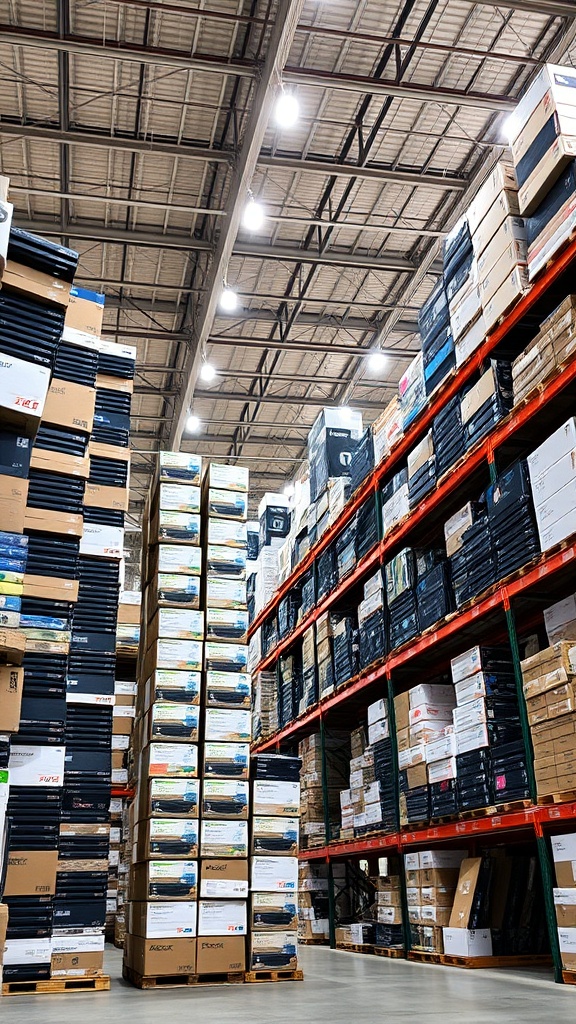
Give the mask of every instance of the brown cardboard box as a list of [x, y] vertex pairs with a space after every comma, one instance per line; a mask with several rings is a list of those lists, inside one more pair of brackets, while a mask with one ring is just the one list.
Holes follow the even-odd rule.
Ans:
[[567, 904], [555, 903], [555, 909], [558, 926], [564, 928], [576, 928], [576, 904]]
[[409, 728], [403, 728], [397, 732], [397, 747], [398, 751], [403, 751], [409, 749], [410, 745], [410, 732]]
[[32, 469], [37, 469], [48, 472], [53, 472], [88, 479], [90, 472], [90, 462], [87, 456], [81, 457], [33, 447], [30, 465]]
[[46, 851], [9, 851], [5, 891], [5, 896], [53, 895], [55, 891], [58, 862], [58, 851], [54, 850]]
[[454, 899], [450, 921], [450, 928], [468, 928], [469, 920], [482, 861], [480, 857], [464, 858], [461, 864], [457, 889]]
[[241, 936], [227, 936], [223, 937], [203, 937], [197, 939], [197, 974], [214, 974], [245, 971], [246, 957], [245, 939]]
[[126, 935], [126, 961], [129, 967], [139, 975], [146, 976], [194, 975], [197, 971], [196, 954], [196, 939], [190, 938], [166, 939], [147, 939], [132, 935]]
[[409, 728], [409, 693], [406, 692], [394, 697], [394, 707], [397, 732], [398, 731]]
[[19, 264], [9, 259], [3, 272], [2, 284], [22, 293], [65, 307], [69, 304], [71, 284], [60, 279], [23, 265]]
[[26, 648], [26, 639], [21, 629], [0, 628], [0, 664], [13, 665], [18, 666], [22, 664], [23, 659]]
[[23, 533], [26, 513], [26, 503], [28, 491], [28, 481], [10, 476], [0, 475], [0, 519], [3, 531], [18, 533]]
[[31, 508], [27, 507], [25, 513], [24, 528], [28, 529], [61, 534], [78, 537], [82, 537], [83, 529], [83, 516], [76, 514], [45, 509]]
[[407, 769], [407, 774], [408, 788], [413, 789], [427, 785], [428, 780], [427, 775], [427, 765], [423, 763]]
[[134, 389], [134, 381], [131, 379], [117, 377], [98, 373], [96, 379], [96, 385], [97, 389], [103, 388], [103, 389], [119, 391], [123, 393], [132, 394]]
[[88, 482], [85, 487], [84, 504], [89, 507], [93, 507], [111, 509], [122, 511], [128, 511], [129, 496], [129, 492], [127, 488], [108, 486]]
[[118, 624], [140, 624], [141, 605], [121, 603], [120, 602], [118, 616]]
[[439, 907], [452, 907], [454, 899], [454, 890], [453, 886], [422, 886], [420, 890], [420, 902], [422, 906], [429, 905]]
[[23, 668], [7, 665], [0, 667], [0, 733], [7, 732], [17, 732], [19, 728], [24, 672]]
[[418, 884], [421, 886], [426, 886], [443, 887], [455, 889], [457, 887], [459, 876], [459, 868], [423, 868], [419, 870], [419, 880]]
[[33, 597], [53, 601], [62, 601], [72, 603], [78, 602], [79, 581], [52, 577], [47, 577], [24, 574], [24, 588], [23, 593], [25, 597]]
[[200, 897], [213, 898], [243, 898], [248, 896], [248, 860], [237, 858], [233, 859], [202, 859], [200, 870]]
[[91, 952], [60, 954], [53, 954], [51, 960], [51, 977], [71, 978], [96, 977], [103, 973], [103, 962], [104, 956], [103, 952]]
[[95, 338], [99, 338], [102, 331], [104, 305], [76, 294], [72, 290], [65, 316], [65, 327], [90, 335]]
[[41, 421], [88, 433], [92, 431], [93, 426], [96, 392], [95, 388], [56, 378], [51, 381]]
[[[118, 446], [90, 440], [88, 446], [88, 455], [117, 460], [130, 462], [130, 449]], [[146, 508], [144, 514], [146, 516]]]

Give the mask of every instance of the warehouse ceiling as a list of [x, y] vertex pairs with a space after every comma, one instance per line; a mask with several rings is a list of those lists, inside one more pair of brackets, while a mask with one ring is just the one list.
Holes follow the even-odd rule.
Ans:
[[[205, 5], [197, 0], [0, 0], [0, 170], [10, 177], [16, 225], [59, 239], [80, 251], [79, 283], [106, 292], [105, 335], [138, 348], [138, 370], [133, 407], [132, 513], [138, 517], [157, 447], [177, 447], [250, 464], [255, 494], [282, 486], [304, 457], [307, 431], [323, 404], [346, 404], [360, 408], [371, 423], [390, 399], [413, 353], [418, 351], [417, 310], [434, 285], [440, 240], [505, 145], [505, 120], [530, 77], [545, 59], [571, 64], [576, 53], [576, 8], [572, 0], [213, 0]], [[276, 127], [272, 108], [282, 90], [297, 95], [301, 116], [291, 129]], [[250, 194], [266, 208], [263, 228], [250, 234], [240, 223]], [[239, 294], [237, 312], [224, 315], [216, 306], [225, 281]], [[369, 372], [366, 351], [380, 346], [388, 358], [378, 375]], [[198, 377], [206, 359], [219, 371], [210, 384]], [[202, 421], [198, 434], [185, 431], [190, 411]]]

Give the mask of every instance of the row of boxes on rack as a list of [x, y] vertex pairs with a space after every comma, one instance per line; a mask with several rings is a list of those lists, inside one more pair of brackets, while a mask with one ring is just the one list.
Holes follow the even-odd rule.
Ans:
[[551, 841], [556, 879], [556, 886], [553, 892], [556, 915], [558, 926], [558, 937], [563, 970], [576, 971], [576, 833], [560, 835], [552, 836]]
[[[534, 768], [539, 799], [559, 794], [573, 792], [576, 787], [576, 773], [574, 769], [574, 758], [576, 754], [576, 617], [567, 624], [567, 634], [575, 639], [563, 639], [527, 658], [521, 664], [524, 691], [534, 754]], [[574, 596], [566, 601], [560, 603], [560, 608], [570, 605], [570, 611], [574, 613]], [[557, 605], [549, 611], [558, 614]]]
[[526, 853], [513, 847], [505, 849], [496, 847], [470, 858], [464, 850], [431, 850], [405, 854], [404, 858], [408, 918], [412, 948], [420, 950], [469, 957], [543, 954], [549, 951], [542, 886], [535, 851]]
[[299, 743], [298, 752], [302, 763], [301, 782], [301, 849], [308, 849], [325, 844], [327, 819], [331, 828], [337, 824], [339, 815], [339, 798], [340, 790], [345, 781], [350, 757], [350, 737], [345, 731], [331, 731], [324, 734], [324, 741], [319, 733], [312, 734]]

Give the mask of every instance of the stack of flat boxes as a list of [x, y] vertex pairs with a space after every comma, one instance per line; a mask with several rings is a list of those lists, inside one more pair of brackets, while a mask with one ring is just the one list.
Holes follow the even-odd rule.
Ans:
[[[13, 823], [6, 887], [10, 918], [3, 980], [48, 978], [60, 968], [55, 940], [55, 899], [62, 812], [65, 750], [66, 689], [72, 606], [78, 595], [76, 576], [79, 538], [82, 532], [82, 496], [89, 466], [85, 454], [89, 428], [85, 422], [71, 439], [68, 431], [52, 430], [52, 420], [67, 412], [54, 375], [48, 394], [48, 381], [58, 361], [77, 254], [21, 232], [12, 232], [2, 292], [5, 342], [10, 343], [12, 316], [21, 317], [21, 326], [16, 335], [24, 345], [31, 325], [35, 325], [37, 343], [29, 376], [25, 362], [20, 366], [21, 386], [39, 388], [38, 372], [44, 374], [42, 397], [27, 399], [26, 406], [34, 417], [34, 465], [28, 452], [30, 482], [22, 492], [22, 528], [28, 533], [26, 574], [23, 578], [20, 622], [27, 637], [24, 664], [24, 685], [18, 738], [13, 741], [10, 761], [12, 788], [8, 811]], [[6, 405], [11, 391], [7, 379], [2, 388]], [[88, 414], [93, 390], [84, 389]], [[68, 484], [74, 512], [67, 511]]]
[[318, 683], [318, 698], [321, 699], [334, 691], [334, 667], [332, 645], [334, 622], [334, 616], [328, 611], [318, 617], [316, 624], [316, 659]]
[[278, 716], [277, 683], [276, 673], [272, 671], [262, 671], [256, 673], [254, 677], [254, 700], [252, 733], [254, 741], [264, 740], [270, 737], [278, 730], [279, 724]]
[[[111, 800], [111, 824], [107, 908], [107, 933], [113, 936], [116, 945], [122, 947], [125, 930], [125, 905], [127, 898], [127, 878], [131, 856], [131, 848], [127, 859], [127, 835], [123, 824], [129, 801], [121, 796]], [[115, 679], [115, 699], [113, 711], [112, 766], [114, 785], [125, 786], [128, 781], [127, 757], [135, 720], [137, 685], [134, 681]]]
[[[200, 811], [200, 895], [198, 925], [198, 973], [214, 970], [243, 970], [245, 965], [245, 939], [248, 929], [247, 913], [250, 797], [248, 780], [251, 733], [251, 679], [247, 672], [248, 663], [245, 567], [247, 553], [248, 469], [211, 463], [204, 479], [204, 506], [206, 510], [206, 552], [210, 551], [206, 587], [206, 618], [205, 693], [203, 716], [202, 796]], [[233, 577], [216, 575], [218, 567], [235, 566]], [[242, 567], [244, 578], [237, 577]]]
[[123, 591], [121, 594], [118, 615], [117, 639], [116, 648], [118, 657], [125, 659], [132, 659], [136, 660], [138, 653], [140, 633], [141, 603], [141, 596], [139, 592], [133, 591]]
[[514, 168], [505, 162], [499, 162], [469, 207], [468, 219], [472, 233], [472, 239], [479, 275], [484, 321], [487, 330], [491, 330], [503, 314], [520, 298], [527, 287], [527, 254], [526, 231], [523, 219], [519, 216], [518, 189]]
[[375, 931], [375, 946], [390, 948], [403, 948], [404, 944], [401, 880], [399, 873], [393, 873], [395, 858], [387, 858], [388, 862], [387, 870], [389, 874], [369, 878], [375, 889], [375, 901], [373, 909], [376, 922]]
[[404, 861], [406, 880], [406, 889], [412, 948], [443, 953], [443, 928], [449, 925], [459, 874], [460, 864], [466, 856], [465, 851], [453, 850], [431, 850], [405, 854]]
[[340, 792], [340, 815], [341, 821], [340, 838], [353, 838], [357, 816], [364, 814], [364, 798], [362, 770], [357, 767], [363, 764], [363, 756], [367, 746], [366, 735], [364, 727], [359, 727], [350, 733], [350, 758], [348, 782], [348, 787]]
[[[302, 770], [300, 778], [301, 790], [301, 818], [302, 848], [311, 848], [324, 845], [326, 838], [323, 787], [322, 746], [320, 733], [314, 733], [300, 742], [298, 752], [302, 762]], [[346, 770], [349, 751], [349, 743], [347, 733], [331, 732], [325, 738], [326, 787], [329, 821], [335, 823], [339, 821], [340, 791], [346, 780]]]
[[302, 712], [317, 701], [318, 697], [318, 675], [316, 661], [316, 653], [315, 628], [313, 624], [304, 631], [302, 642], [302, 693], [299, 704], [299, 712]]
[[440, 280], [420, 310], [418, 316], [419, 329], [422, 341], [425, 386], [427, 395], [431, 395], [435, 389], [455, 366], [454, 342], [450, 323], [448, 302], [443, 280]]
[[451, 777], [450, 772], [451, 765], [446, 763], [452, 751], [451, 730], [452, 712], [455, 702], [453, 687], [440, 684], [422, 684], [394, 698], [401, 791], [400, 809], [402, 822], [426, 820], [432, 811], [431, 798], [433, 793], [441, 794], [434, 788]]
[[472, 243], [471, 230], [467, 215], [465, 213], [446, 237], [443, 244], [443, 279], [449, 305], [450, 325], [455, 344], [456, 364], [460, 364], [466, 356], [485, 337], [485, 326], [482, 315], [482, 305], [477, 264]]
[[416, 417], [426, 402], [426, 392], [424, 376], [423, 357], [422, 352], [418, 354], [409, 365], [399, 382], [399, 393], [403, 432], [406, 432], [409, 425]]
[[300, 861], [299, 865], [298, 918], [298, 937], [300, 941], [328, 939], [329, 935], [328, 886], [328, 866], [317, 862]]
[[571, 235], [576, 218], [576, 77], [572, 69], [549, 64], [542, 68], [516, 108], [511, 122], [510, 139], [514, 166], [519, 186], [519, 211], [526, 220], [528, 251], [528, 274], [531, 281]]
[[570, 294], [560, 304], [540, 325], [540, 331], [519, 356], [513, 361], [512, 370], [514, 400], [516, 405], [529, 395], [559, 367], [574, 356], [576, 349], [576, 296]]
[[363, 668], [384, 657], [387, 651], [385, 593], [382, 573], [380, 569], [376, 574], [368, 579], [364, 584], [363, 599], [358, 606], [358, 653], [359, 667]]
[[[523, 688], [526, 699], [534, 753], [534, 768], [539, 800], [557, 793], [572, 792], [576, 786], [576, 774], [574, 770], [574, 756], [576, 748], [576, 640], [564, 639], [522, 661]], [[572, 628], [568, 625], [567, 632], [576, 635], [576, 623], [572, 623]]]
[[196, 951], [200, 788], [198, 742], [202, 685], [204, 620], [200, 584], [202, 562], [200, 520], [200, 485], [202, 464], [199, 456], [161, 452], [150, 508], [144, 519], [143, 548], [143, 578], [146, 583], [142, 606], [141, 646], [138, 670], [137, 720], [133, 735], [133, 774], [138, 788], [131, 808], [132, 850], [124, 963], [136, 976], [196, 973]]
[[[72, 295], [73, 333], [65, 326], [64, 339], [97, 351], [96, 399], [92, 438], [96, 432], [100, 441], [89, 440], [88, 450], [90, 471], [84, 494], [84, 532], [80, 542], [78, 602], [74, 605], [68, 681], [67, 748], [55, 921], [59, 921], [58, 902], [62, 902], [62, 924], [68, 924], [68, 943], [60, 950], [63, 960], [59, 973], [77, 976], [79, 951], [86, 962], [85, 974], [101, 971], [107, 903], [110, 837], [109, 790], [114, 777], [111, 749], [114, 745], [114, 727], [116, 637], [119, 596], [119, 566], [123, 554], [124, 516], [128, 506], [129, 439], [129, 413], [135, 367], [135, 349], [99, 340], [104, 308], [103, 296], [84, 291]], [[121, 419], [98, 418], [96, 410], [99, 394], [103, 388], [120, 395], [124, 408]]]
[[256, 755], [252, 762], [251, 907], [251, 922], [249, 942], [249, 970], [296, 970], [298, 963], [298, 873], [300, 786], [298, 781], [301, 763], [299, 758], [276, 755]]
[[397, 523], [402, 521], [410, 512], [409, 491], [408, 473], [407, 469], [402, 469], [392, 477], [390, 481], [382, 487], [382, 513], [383, 531], [385, 536]]
[[558, 929], [558, 936], [563, 970], [576, 972], [576, 833], [552, 836], [551, 840], [557, 886], [554, 890], [554, 899]]
[[572, 417], [550, 436], [527, 459], [541, 550], [546, 551], [576, 533], [576, 418]]
[[434, 487], [436, 482], [436, 461], [432, 431], [430, 429], [423, 439], [408, 455], [407, 461], [408, 493], [410, 509], [414, 508]]

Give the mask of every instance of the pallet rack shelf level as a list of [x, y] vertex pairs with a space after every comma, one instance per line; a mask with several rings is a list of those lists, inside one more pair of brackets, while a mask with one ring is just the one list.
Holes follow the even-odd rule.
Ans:
[[493, 462], [495, 455], [507, 441], [513, 440], [538, 414], [576, 382], [576, 356], [537, 391], [500, 421], [491, 433], [477, 443], [438, 483], [433, 491], [422, 500], [406, 518], [392, 528], [336, 587], [307, 614], [303, 617], [294, 630], [285, 637], [260, 661], [255, 671], [264, 671], [276, 663], [280, 656], [298, 640], [309, 626], [341, 599], [360, 581], [392, 554], [393, 550], [408, 542], [408, 535], [448, 499], [456, 494], [464, 482], [485, 462]]
[[250, 638], [258, 628], [277, 608], [280, 602], [321, 553], [326, 549], [351, 520], [353, 516], [370, 495], [375, 493], [383, 480], [424, 436], [431, 425], [434, 418], [491, 355], [499, 344], [533, 312], [538, 303], [550, 297], [549, 309], [542, 310], [542, 318], [551, 311], [557, 298], [554, 287], [576, 258], [576, 239], [575, 237], [537, 279], [531, 288], [513, 307], [498, 326], [458, 369], [451, 378], [446, 379], [417, 416], [407, 431], [393, 448], [387, 458], [374, 469], [356, 491], [338, 517], [280, 586], [266, 606], [260, 611], [251, 624], [248, 633]]
[[375, 683], [389, 678], [392, 671], [444, 641], [493, 611], [499, 610], [506, 611], [512, 599], [528, 592], [530, 588], [553, 576], [567, 567], [576, 567], [576, 542], [549, 554], [544, 554], [532, 568], [519, 570], [520, 574], [497, 585], [490, 593], [475, 600], [471, 606], [460, 612], [454, 613], [445, 621], [421, 636], [394, 651], [379, 664], [360, 674], [339, 690], [311, 708], [272, 736], [254, 746], [254, 752], [261, 752], [279, 747], [282, 742], [288, 740], [294, 741], [311, 730], [310, 726], [320, 721], [327, 713]]

